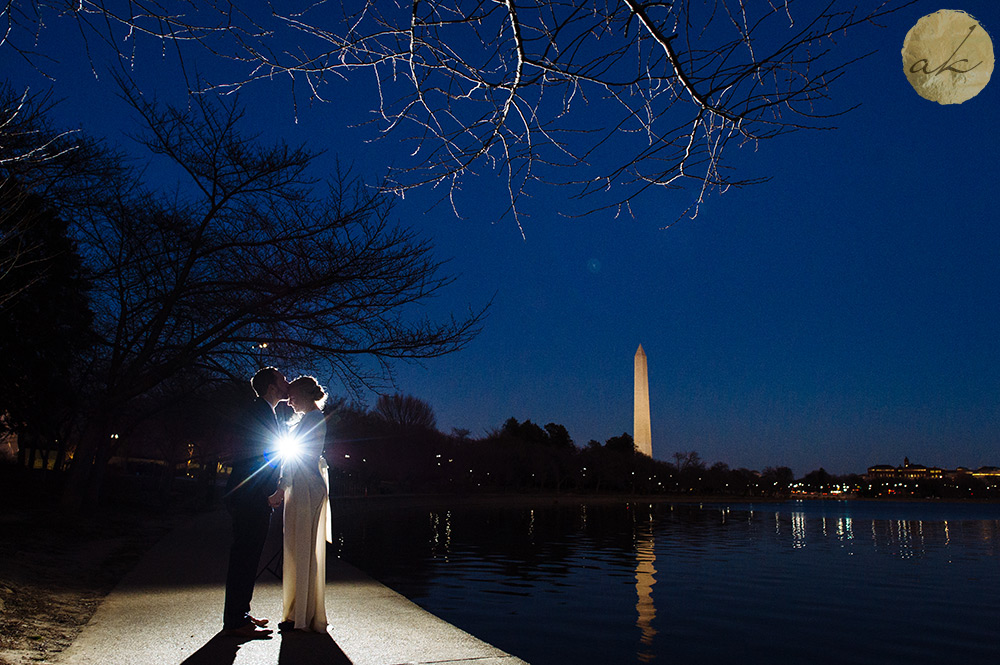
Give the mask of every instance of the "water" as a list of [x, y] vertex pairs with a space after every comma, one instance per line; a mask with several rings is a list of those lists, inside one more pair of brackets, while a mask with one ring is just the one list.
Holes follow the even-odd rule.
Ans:
[[1000, 663], [1000, 505], [857, 502], [790, 502], [775, 504], [690, 504], [550, 505], [533, 508], [443, 508], [405, 510], [338, 520], [340, 555], [431, 612], [533, 665], [664, 663], [859, 663]]

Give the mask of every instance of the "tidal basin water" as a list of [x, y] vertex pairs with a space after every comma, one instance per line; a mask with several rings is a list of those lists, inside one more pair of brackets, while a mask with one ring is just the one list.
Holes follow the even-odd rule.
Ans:
[[556, 505], [540, 501], [538, 507], [395, 508], [337, 520], [335, 548], [340, 555], [436, 615], [535, 665], [661, 663], [696, 664], [1000, 663], [1000, 505], [831, 501], [696, 504], [642, 503], [589, 505], [565, 500]]

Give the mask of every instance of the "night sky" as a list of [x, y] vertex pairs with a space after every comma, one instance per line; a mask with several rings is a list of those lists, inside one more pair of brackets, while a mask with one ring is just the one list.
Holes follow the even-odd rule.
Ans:
[[[459, 280], [427, 309], [432, 316], [493, 303], [482, 334], [462, 352], [422, 364], [397, 366], [397, 389], [430, 402], [443, 432], [462, 427], [478, 437], [510, 418], [564, 424], [578, 445], [632, 431], [632, 358], [640, 342], [648, 355], [654, 457], [667, 460], [676, 451], [698, 450], [704, 460], [755, 469], [787, 464], [800, 476], [821, 466], [834, 473], [862, 472], [872, 464], [912, 462], [946, 467], [1000, 465], [1000, 231], [995, 202], [1000, 179], [1000, 80], [964, 104], [944, 106], [920, 98], [905, 79], [900, 54], [905, 33], [922, 16], [946, 7], [973, 14], [996, 42], [1000, 35], [1000, 5], [993, 0], [961, 0], [944, 5], [924, 0], [888, 18], [884, 29], [860, 29], [842, 43], [853, 52], [878, 51], [848, 72], [831, 90], [839, 107], [862, 106], [834, 122], [837, 130], [793, 133], [729, 155], [742, 176], [770, 176], [770, 182], [711, 197], [698, 216], [669, 226], [691, 201], [692, 191], [653, 192], [637, 200], [634, 219], [605, 212], [581, 218], [565, 216], [581, 210], [567, 189], [534, 189], [523, 233], [504, 211], [503, 181], [488, 171], [462, 185], [459, 220], [447, 205], [432, 207], [442, 192], [412, 192], [394, 208], [397, 217], [430, 238]], [[375, 181], [390, 163], [405, 163], [406, 150], [393, 138], [372, 145], [376, 129], [366, 124], [371, 88], [364, 82], [331, 85], [328, 103], [290, 102], [285, 82], [260, 83], [242, 92], [250, 123], [267, 136], [328, 150], [323, 163], [331, 169], [336, 158]], [[60, 60], [44, 67], [56, 80], [49, 82], [7, 51], [0, 51], [0, 65], [14, 87], [47, 90], [62, 100], [54, 119], [130, 147], [126, 133], [134, 128], [109, 76], [94, 77], [74, 33], [51, 24], [38, 48]], [[176, 103], [184, 89], [170, 56], [136, 60], [135, 76], [146, 89]], [[343, 394], [343, 387], [331, 380], [330, 392]], [[285, 368], [290, 376], [309, 368]]]

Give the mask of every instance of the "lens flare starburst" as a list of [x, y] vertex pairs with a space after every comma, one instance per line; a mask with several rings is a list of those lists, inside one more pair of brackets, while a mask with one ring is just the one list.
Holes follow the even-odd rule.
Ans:
[[299, 438], [291, 434], [284, 434], [278, 438], [277, 445], [277, 455], [282, 461], [286, 461], [294, 459], [299, 455], [301, 446]]

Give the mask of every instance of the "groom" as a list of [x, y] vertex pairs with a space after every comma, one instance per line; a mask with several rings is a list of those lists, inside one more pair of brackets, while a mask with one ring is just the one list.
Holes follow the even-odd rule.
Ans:
[[272, 366], [258, 371], [250, 381], [257, 396], [237, 427], [238, 445], [232, 464], [232, 471], [226, 489], [226, 504], [232, 518], [233, 534], [226, 584], [223, 629], [225, 633], [248, 639], [269, 638], [272, 631], [264, 628], [269, 621], [251, 616], [250, 605], [260, 558], [268, 532], [271, 509], [267, 497], [276, 490], [278, 470], [275, 463], [269, 463], [266, 453], [274, 449], [280, 429], [275, 413], [276, 404], [288, 398], [288, 383], [282, 373]]

